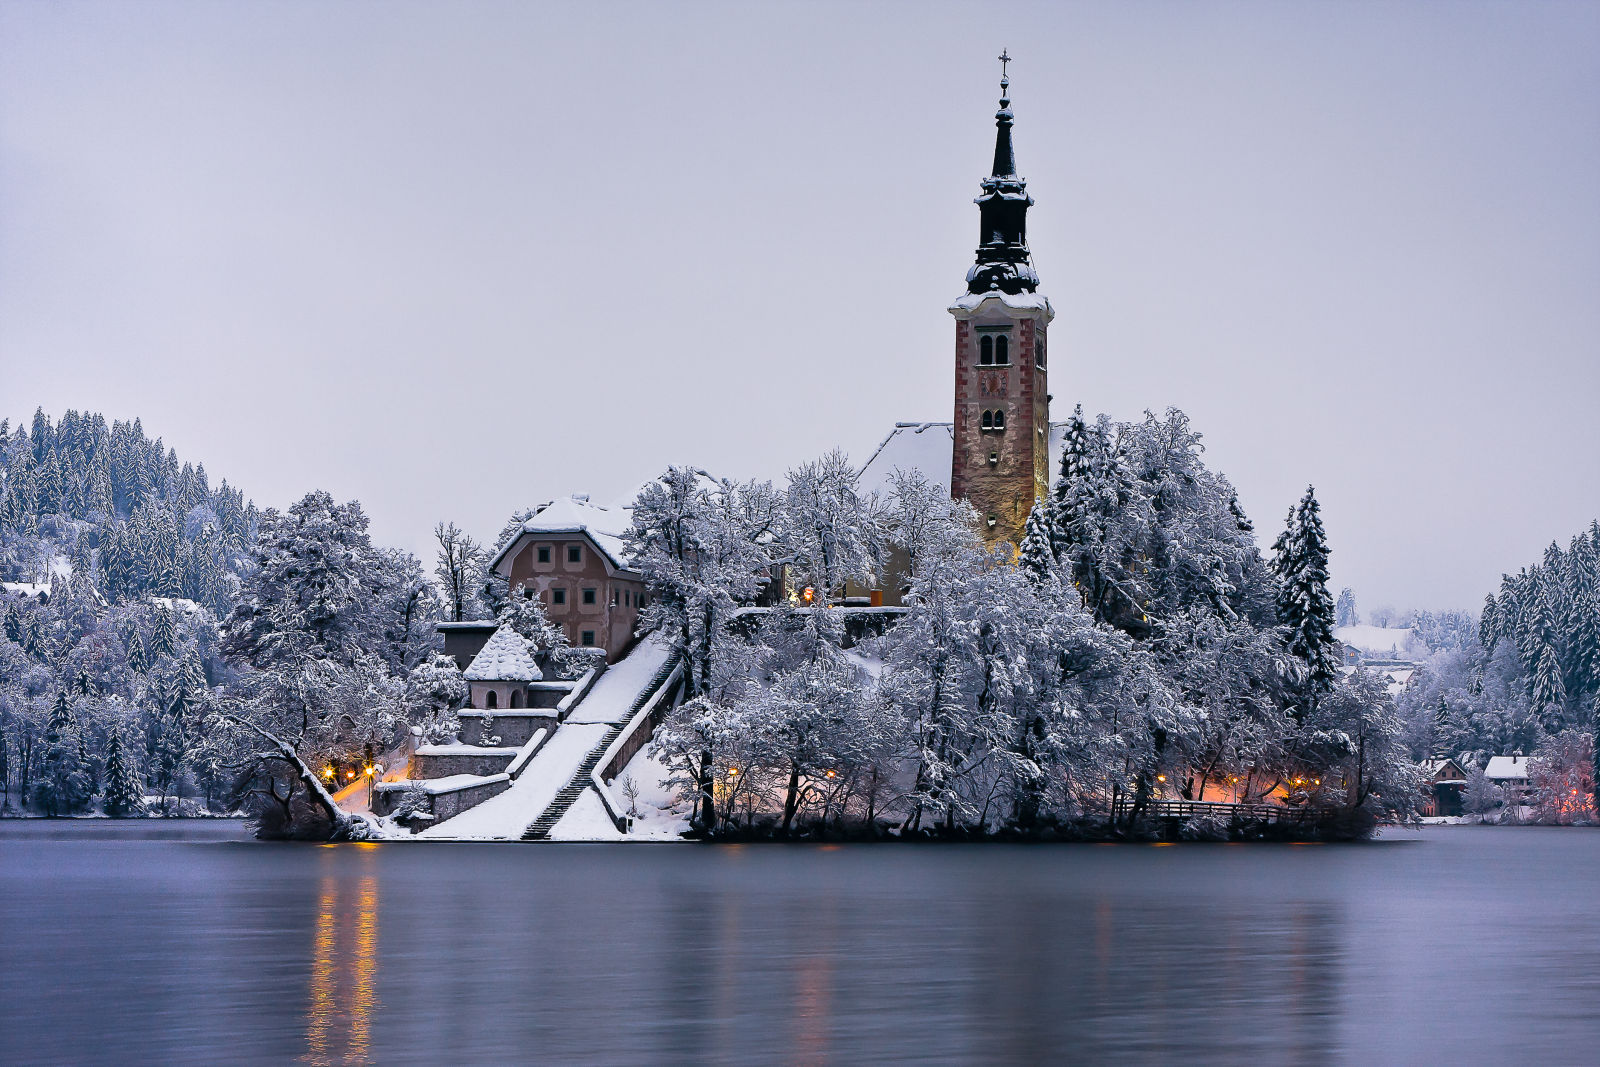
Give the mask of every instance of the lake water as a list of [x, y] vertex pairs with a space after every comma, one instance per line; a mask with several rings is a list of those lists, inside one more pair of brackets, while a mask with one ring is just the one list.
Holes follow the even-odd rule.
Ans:
[[1445, 827], [1362, 845], [999, 846], [287, 845], [249, 842], [238, 823], [0, 822], [0, 1062], [9, 1063], [690, 1063], [1083, 1062], [1184, 1063], [1595, 1063], [1600, 1052], [1600, 831]]

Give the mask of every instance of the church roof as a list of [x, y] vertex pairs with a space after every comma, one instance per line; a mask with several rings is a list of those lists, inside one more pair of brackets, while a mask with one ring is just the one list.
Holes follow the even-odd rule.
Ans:
[[[892, 492], [892, 479], [896, 472], [920, 471], [930, 484], [949, 492], [953, 455], [953, 424], [949, 422], [897, 423], [860, 470], [857, 487], [862, 496], [873, 493], [886, 497]], [[1052, 459], [1052, 482], [1054, 478], [1054, 462], [1064, 445], [1067, 423], [1050, 423], [1049, 455]]]
[[500, 626], [474, 658], [463, 676], [469, 681], [537, 681], [542, 679], [542, 673], [528, 651], [527, 640], [509, 626]]

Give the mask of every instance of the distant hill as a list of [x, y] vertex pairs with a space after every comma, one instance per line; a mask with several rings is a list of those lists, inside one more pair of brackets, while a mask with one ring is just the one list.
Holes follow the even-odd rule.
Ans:
[[140, 420], [107, 422], [103, 415], [69, 411], [55, 424], [39, 409], [28, 428], [0, 420], [0, 581], [43, 584], [86, 577], [110, 604], [150, 596], [190, 599], [220, 617], [231, 607], [259, 518], [255, 506], [225, 481], [213, 488], [203, 464], [181, 462], [176, 452], [146, 434]]

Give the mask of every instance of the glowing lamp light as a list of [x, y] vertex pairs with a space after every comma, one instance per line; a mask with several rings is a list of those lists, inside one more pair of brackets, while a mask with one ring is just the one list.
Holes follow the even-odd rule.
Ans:
[[323, 776], [326, 778], [331, 779], [335, 777], [335, 770], [330, 764], [323, 769]]
[[374, 770], [373, 766], [369, 764], [364, 769], [364, 774], [367, 776], [371, 776]]
[[354, 779], [355, 775], [355, 771], [347, 771], [347, 779]]
[[801, 598], [805, 603], [809, 604], [813, 602], [815, 597], [815, 593], [814, 589], [810, 587], [807, 587], [802, 591]]
[[739, 771], [735, 768], [731, 768], [728, 772], [727, 777], [731, 779], [738, 777]]
[[826, 770], [826, 777], [830, 779], [834, 778], [836, 776], [836, 772], [832, 769]]

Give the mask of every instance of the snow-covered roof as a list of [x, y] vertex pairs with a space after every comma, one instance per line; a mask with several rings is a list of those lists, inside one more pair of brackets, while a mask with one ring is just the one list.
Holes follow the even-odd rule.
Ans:
[[474, 658], [464, 674], [465, 679], [476, 681], [536, 681], [542, 679], [542, 673], [528, 651], [526, 639], [509, 626], [500, 626]]
[[[1455, 760], [1447, 757], [1427, 758], [1419, 761], [1419, 766], [1425, 777], [1431, 780], [1437, 780], [1442, 783], [1464, 780], [1460, 777], [1466, 773]], [[1440, 778], [1441, 774], [1450, 774], [1448, 779]]]
[[1528, 776], [1528, 761], [1526, 756], [1512, 755], [1490, 757], [1485, 768], [1485, 776], [1492, 780], [1521, 779], [1525, 780]]
[[[953, 456], [953, 424], [949, 422], [900, 422], [895, 426], [862, 467], [859, 475], [857, 489], [863, 496], [875, 493], [886, 498], [892, 490], [892, 477], [897, 472], [920, 471], [930, 484], [949, 491]], [[1065, 443], [1067, 423], [1051, 423], [1048, 455], [1057, 457]]]
[[1054, 310], [1048, 299], [1040, 293], [1030, 293], [1008, 294], [998, 290], [992, 290], [980, 293], [964, 293], [950, 305], [948, 311], [965, 313], [979, 310], [985, 302], [993, 301], [1008, 309], [1029, 312], [1042, 310], [1047, 313], [1048, 318], [1054, 318]]
[[1411, 627], [1385, 627], [1363, 624], [1359, 625], [1337, 627], [1334, 632], [1335, 638], [1367, 655], [1380, 656], [1411, 651], [1425, 651], [1421, 641]]
[[617, 570], [627, 570], [623, 534], [631, 523], [631, 517], [625, 508], [593, 504], [586, 495], [576, 494], [543, 505], [522, 526], [518, 534], [510, 538], [492, 560], [491, 567], [503, 574], [509, 572], [509, 560], [516, 548], [528, 537], [580, 534], [586, 536]]
[[50, 585], [41, 583], [6, 582], [0, 582], [0, 591], [27, 597], [37, 597], [47, 595], [50, 591]]
[[184, 598], [150, 597], [151, 603], [159, 605], [168, 610], [179, 614], [190, 615], [198, 613], [201, 609], [199, 604], [190, 599]]

